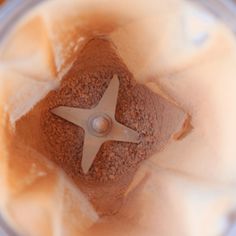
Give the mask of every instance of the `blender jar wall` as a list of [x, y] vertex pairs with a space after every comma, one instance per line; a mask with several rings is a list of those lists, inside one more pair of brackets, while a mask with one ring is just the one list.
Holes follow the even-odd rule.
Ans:
[[[44, 0], [38, 1], [40, 0], [13, 0], [11, 1], [6, 1], [0, 8], [0, 43], [2, 39], [3, 40], [7, 33], [22, 16], [33, 7], [42, 2]], [[201, 5], [214, 15], [219, 18], [224, 22], [236, 33], [236, 25], [235, 21], [236, 17], [236, 5], [234, 1], [228, 0], [229, 1], [223, 0], [225, 1], [217, 0], [191, 0], [194, 2]], [[8, 228], [6, 224], [0, 217], [0, 236], [9, 235], [14, 235], [14, 233], [10, 231], [9, 226]]]

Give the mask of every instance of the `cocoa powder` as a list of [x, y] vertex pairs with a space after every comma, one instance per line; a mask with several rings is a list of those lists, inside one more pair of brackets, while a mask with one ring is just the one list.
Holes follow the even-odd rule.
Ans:
[[[111, 214], [117, 211], [122, 201], [122, 196], [141, 162], [149, 157], [155, 152], [160, 151], [167, 143], [171, 139], [172, 135], [180, 130], [185, 120], [186, 116], [184, 111], [169, 101], [148, 89], [145, 85], [138, 84], [117, 54], [114, 46], [108, 39], [97, 38], [89, 41], [79, 53], [73, 65], [69, 71], [64, 77], [59, 88], [49, 93], [46, 98], [42, 101], [28, 114], [19, 121], [17, 125], [19, 134], [31, 145], [64, 170], [87, 195], [94, 205], [97, 210], [102, 214]], [[120, 82], [120, 86], [117, 104], [116, 115], [117, 121], [137, 131], [140, 135], [141, 140], [139, 144], [112, 141], [104, 143], [97, 154], [96, 158], [88, 174], [84, 174], [81, 168], [81, 164], [84, 135], [83, 129], [51, 113], [50, 110], [59, 106], [64, 106], [84, 108], [91, 108], [97, 105], [101, 98], [114, 74], [118, 75]], [[38, 132], [37, 142], [33, 145], [25, 131], [27, 123], [31, 122], [31, 132]]]

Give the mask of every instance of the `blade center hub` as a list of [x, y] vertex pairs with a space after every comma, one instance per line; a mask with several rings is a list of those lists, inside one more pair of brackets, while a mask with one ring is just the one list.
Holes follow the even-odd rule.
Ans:
[[91, 134], [95, 136], [100, 137], [107, 136], [110, 132], [112, 128], [112, 121], [111, 117], [104, 113], [99, 113], [101, 114], [96, 114], [91, 116], [88, 121], [88, 129]]

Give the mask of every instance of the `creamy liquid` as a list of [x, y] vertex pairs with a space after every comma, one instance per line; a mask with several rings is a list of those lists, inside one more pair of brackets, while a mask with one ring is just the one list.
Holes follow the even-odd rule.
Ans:
[[[39, 235], [50, 235], [54, 232], [59, 232], [63, 235], [85, 235], [84, 229], [91, 228], [86, 231], [86, 235], [122, 235], [126, 233], [130, 235], [214, 235], [222, 235], [228, 226], [228, 219], [236, 205], [236, 192], [233, 187], [236, 181], [235, 139], [234, 134], [236, 130], [236, 89], [236, 44], [234, 36], [228, 28], [202, 10], [184, 1], [176, 0], [143, 2], [139, 3], [133, 1], [123, 4], [117, 1], [76, 1], [56, 0], [39, 6], [19, 22], [2, 45], [0, 53], [1, 107], [8, 115], [12, 127], [52, 90], [58, 87], [61, 79], [66, 74], [75, 58], [76, 53], [84, 46], [89, 39], [96, 37], [109, 38], [115, 46], [119, 55], [137, 81], [149, 87], [153, 92], [160, 93], [160, 89], [170, 96], [187, 112], [191, 115], [193, 130], [181, 141], [171, 141], [163, 151], [155, 154], [140, 167], [125, 195], [124, 203], [118, 214], [106, 218], [101, 221], [85, 195], [76, 187], [54, 166], [38, 153], [29, 149], [20, 150], [19, 144], [10, 154], [13, 161], [5, 163], [3, 183], [4, 188], [1, 205], [10, 223], [20, 231], [32, 234], [37, 231]], [[22, 164], [21, 159], [27, 160]]]

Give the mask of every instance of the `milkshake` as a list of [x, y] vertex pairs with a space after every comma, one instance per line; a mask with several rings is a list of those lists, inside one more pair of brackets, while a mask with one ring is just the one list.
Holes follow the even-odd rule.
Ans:
[[[228, 231], [235, 205], [236, 193], [232, 187], [236, 181], [234, 139], [236, 111], [234, 107], [236, 85], [235, 80], [236, 42], [233, 32], [219, 20], [202, 8], [187, 1], [177, 0], [141, 2], [79, 1], [51, 0], [39, 4], [22, 17], [1, 41], [0, 49], [1, 103], [1, 176], [3, 189], [0, 204], [3, 218], [17, 233], [33, 235], [121, 235], [125, 233], [129, 235], [222, 235]], [[88, 127], [71, 122], [72, 113], [68, 116], [55, 114], [54, 110], [60, 107], [88, 111], [96, 109], [109, 89], [115, 75], [118, 79], [117, 96], [111, 105], [115, 108], [111, 131], [116, 123], [126, 131], [136, 133], [138, 139], [125, 141], [117, 136], [100, 143], [86, 172], [83, 166], [84, 150], [94, 149], [94, 145], [101, 137], [94, 138]], [[93, 137], [89, 146], [85, 140], [88, 135]], [[79, 120], [83, 112], [74, 119]]]

